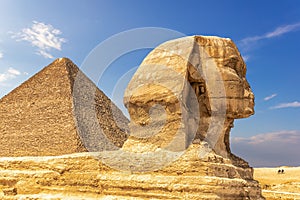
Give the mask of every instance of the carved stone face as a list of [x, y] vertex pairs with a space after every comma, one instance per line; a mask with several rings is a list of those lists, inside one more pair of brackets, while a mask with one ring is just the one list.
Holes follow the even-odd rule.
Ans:
[[229, 68], [225, 66], [222, 70], [222, 74], [224, 79], [224, 84], [226, 92], [227, 106], [227, 117], [235, 119], [238, 118], [244, 118], [248, 117], [254, 113], [254, 96], [252, 92], [249, 84], [246, 79], [246, 70], [245, 63], [240, 58], [239, 60], [235, 59], [231, 59], [232, 67]]
[[249, 84], [246, 79], [246, 66], [236, 46], [231, 40], [223, 38], [216, 39], [215, 37], [208, 37], [196, 36], [196, 40], [198, 44], [205, 50], [209, 57], [213, 58], [214, 61], [218, 67], [222, 75], [223, 81], [224, 86], [226, 94], [226, 103], [227, 105], [226, 116], [231, 119], [244, 118], [248, 117], [254, 114], [254, 96], [252, 92]]

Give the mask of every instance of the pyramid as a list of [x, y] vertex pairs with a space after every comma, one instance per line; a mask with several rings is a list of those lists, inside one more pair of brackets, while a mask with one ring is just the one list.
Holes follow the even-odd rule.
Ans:
[[[84, 75], [72, 61], [66, 58], [61, 58], [56, 60], [29, 79], [0, 100], [0, 156], [35, 156], [58, 155], [88, 151], [78, 131], [84, 131], [83, 127], [78, 125], [78, 118], [75, 117], [75, 111], [73, 89], [75, 78], [80, 73], [80, 81], [95, 89], [94, 102], [95, 112], [100, 126], [109, 140], [117, 147], [122, 146], [127, 137], [126, 128], [128, 120], [122, 113], [104, 93], [98, 89], [94, 83]], [[97, 150], [97, 142], [95, 142], [92, 149]], [[89, 119], [85, 119], [85, 124], [89, 124]], [[117, 123], [114, 118], [118, 119]], [[114, 113], [113, 117], [112, 109]]]

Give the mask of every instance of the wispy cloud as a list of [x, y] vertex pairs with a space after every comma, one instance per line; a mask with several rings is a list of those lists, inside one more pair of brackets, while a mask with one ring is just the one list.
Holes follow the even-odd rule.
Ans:
[[21, 32], [15, 33], [12, 37], [16, 39], [18, 41], [26, 41], [31, 43], [31, 45], [37, 48], [37, 54], [38, 54], [46, 58], [53, 58], [53, 55], [49, 52], [54, 49], [61, 51], [62, 45], [62, 44], [66, 42], [66, 40], [59, 36], [63, 33], [58, 29], [54, 28], [52, 25], [43, 23], [41, 22], [33, 21], [33, 23], [31, 27], [22, 29]]
[[300, 102], [296, 101], [293, 102], [283, 103], [282, 103], [272, 107], [270, 107], [270, 109], [274, 109], [289, 108], [295, 108], [300, 107]]
[[4, 82], [17, 77], [17, 76], [21, 75], [21, 72], [11, 67], [5, 72], [4, 73], [0, 73], [0, 84], [3, 84]]
[[8, 74], [15, 75], [16, 76], [21, 75], [21, 72], [13, 68], [10, 68], [7, 70]]
[[250, 56], [248, 55], [244, 55], [242, 56], [245, 63], [246, 62], [249, 60]]
[[281, 131], [271, 132], [257, 135], [250, 137], [235, 137], [231, 139], [232, 149], [233, 152], [244, 158], [252, 164], [250, 165], [259, 166], [269, 166], [292, 165], [299, 165], [300, 161], [299, 153], [300, 149], [300, 130], [283, 130]]
[[300, 142], [300, 131], [293, 130], [289, 131], [282, 130], [284, 131], [273, 132], [256, 135], [248, 138], [238, 137], [233, 138], [232, 141], [235, 142], [244, 142], [250, 144], [256, 144], [268, 142], [276, 142], [274, 141], [280, 142], [291, 143]]
[[281, 26], [277, 28], [273, 31], [271, 32], [266, 34], [265, 37], [265, 38], [269, 38], [276, 37], [282, 35], [286, 33], [288, 33], [295, 30], [300, 27], [300, 23], [295, 23], [297, 24], [293, 24], [282, 26]]
[[3, 58], [3, 54], [4, 53], [0, 52], [0, 59]]
[[275, 93], [271, 95], [264, 98], [264, 101], [268, 101], [272, 99], [278, 95]]
[[248, 37], [241, 40], [240, 43], [241, 45], [245, 46], [249, 44], [260, 40], [274, 38], [290, 32], [293, 31], [298, 30], [296, 29], [300, 28], [300, 22], [298, 23], [287, 25], [277, 27], [274, 31], [266, 33], [262, 35], [258, 36]]

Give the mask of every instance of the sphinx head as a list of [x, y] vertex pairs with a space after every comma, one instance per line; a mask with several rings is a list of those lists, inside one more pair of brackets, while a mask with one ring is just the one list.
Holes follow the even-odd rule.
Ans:
[[[233, 119], [248, 117], [254, 113], [254, 96], [246, 79], [246, 66], [238, 50], [235, 45], [230, 39], [215, 37], [193, 36], [169, 41], [159, 46], [149, 53], [142, 63], [130, 82], [125, 92], [124, 101], [125, 105], [128, 109], [135, 132], [140, 132], [154, 130], [150, 137], [137, 139], [140, 142], [153, 145], [153, 148], [162, 148], [170, 145], [170, 141], [177, 137], [176, 142], [172, 144], [171, 150], [181, 150], [187, 147], [193, 140], [206, 138], [209, 127], [210, 119], [213, 113], [218, 113], [221, 108], [225, 108], [225, 121], [223, 130], [232, 125]], [[226, 145], [224, 141], [227, 140], [223, 131], [217, 144], [219, 151], [226, 151]], [[150, 116], [150, 111], [153, 107], [155, 112], [154, 118]], [[220, 106], [217, 101], [221, 99], [225, 102], [224, 106]], [[147, 125], [152, 125], [157, 129], [147, 129]], [[191, 114], [195, 109], [199, 115]], [[162, 107], [155, 107], [158, 103]], [[219, 84], [220, 88], [216, 88]], [[211, 102], [215, 100], [214, 104]]]

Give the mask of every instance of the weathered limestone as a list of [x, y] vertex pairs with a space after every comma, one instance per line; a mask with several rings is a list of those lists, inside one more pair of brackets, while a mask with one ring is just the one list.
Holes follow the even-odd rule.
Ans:
[[[213, 129], [214, 138], [209, 140], [216, 153], [225, 157], [230, 156], [229, 133], [234, 119], [247, 117], [253, 114], [254, 98], [249, 85], [245, 77], [246, 73], [246, 66], [238, 50], [233, 42], [229, 39], [215, 37], [191, 36], [170, 41], [163, 44], [154, 49], [144, 60], [129, 84], [124, 97], [124, 102], [127, 107], [131, 117], [131, 122], [132, 134], [126, 142], [123, 148], [130, 150], [135, 149], [135, 151], [154, 151], [158, 148], [165, 148], [176, 151], [185, 149], [191, 142], [198, 143], [206, 138], [210, 137], [211, 126], [214, 125]], [[151, 110], [159, 110], [152, 106], [159, 104], [162, 108], [153, 116], [148, 112]], [[152, 137], [144, 137], [142, 131], [152, 133]], [[176, 145], [170, 143], [175, 140]], [[144, 148], [139, 150], [137, 146]], [[142, 143], [144, 145], [134, 145]]]
[[232, 200], [253, 199], [260, 199], [260, 189], [258, 183], [251, 178], [245, 179], [245, 169], [232, 166], [229, 160], [212, 154], [200, 161], [197, 154], [188, 150], [188, 154], [193, 154], [194, 161], [184, 156], [170, 166], [158, 171], [143, 173], [119, 171], [113, 169], [105, 165], [93, 156], [105, 156], [92, 153], [82, 153], [59, 156], [29, 157], [20, 157], [0, 158], [0, 198], [4, 200], [30, 199], [34, 200], [41, 199], [197, 199], [201, 200], [224, 199]]
[[[0, 158], [0, 187], [3, 193], [0, 199], [18, 199], [22, 198], [43, 199], [48, 195], [54, 199], [80, 198], [87, 199], [203, 199], [211, 200], [216, 199], [263, 199], [258, 182], [253, 179], [253, 170], [246, 161], [233, 155], [230, 150], [229, 135], [234, 119], [246, 117], [253, 115], [254, 97], [245, 77], [246, 67], [234, 43], [229, 39], [215, 37], [191, 36], [167, 42], [157, 47], [146, 57], [129, 84], [124, 97], [124, 102], [130, 114], [130, 135], [125, 142], [127, 128], [117, 128], [115, 123], [102, 123], [106, 119], [110, 119], [111, 113], [103, 112], [109, 109], [105, 101], [97, 100], [102, 93], [95, 93], [96, 103], [90, 106], [87, 102], [94, 101], [94, 95], [90, 95], [88, 91], [95, 90], [95, 86], [81, 74], [76, 76], [76, 80], [80, 80], [78, 86], [74, 80], [75, 75], [66, 80], [73, 80], [70, 86], [73, 91], [73, 111], [76, 115], [77, 129], [78, 133], [86, 133], [87, 137], [81, 138], [85, 147], [99, 152], [95, 153], [81, 153], [59, 156]], [[115, 149], [103, 149], [97, 145], [104, 143], [92, 118], [96, 107], [101, 114], [98, 119], [102, 129], [112, 130], [104, 132], [106, 136], [119, 148]]]
[[[229, 137], [230, 130], [233, 126], [234, 119], [248, 117], [254, 113], [254, 96], [246, 79], [246, 66], [235, 44], [229, 39], [215, 37], [191, 36], [166, 42], [156, 48], [146, 57], [128, 85], [124, 98], [124, 102], [129, 112], [131, 119], [130, 126], [131, 134], [122, 147], [125, 151], [137, 153], [154, 152], [159, 153], [162, 149], [171, 152], [184, 152], [180, 159], [167, 166], [161, 171], [170, 172], [174, 169], [185, 169], [186, 164], [191, 168], [182, 173], [187, 176], [189, 170], [196, 172], [198, 176], [222, 177], [235, 179], [239, 178], [245, 181], [242, 185], [249, 187], [247, 191], [252, 190], [251, 195], [245, 196], [236, 194], [246, 192], [245, 188], [232, 190], [229, 197], [224, 193], [212, 190], [211, 194], [216, 194], [223, 199], [227, 198], [232, 199], [245, 198], [258, 199], [262, 198], [259, 186], [254, 184], [252, 169], [247, 162], [233, 155], [230, 150]], [[207, 173], [202, 173], [201, 164], [206, 167]]]
[[[95, 103], [92, 105], [98, 118], [98, 122], [105, 132], [108, 138], [117, 146], [121, 147], [127, 137], [126, 130], [121, 130], [113, 119], [111, 107], [113, 107], [118, 118], [123, 124], [127, 124], [128, 120], [123, 115], [104, 93], [97, 88], [69, 59], [62, 58], [56, 60], [51, 64], [25, 82], [0, 100], [0, 156], [32, 156], [59, 155], [86, 151], [85, 147], [81, 142], [78, 128], [84, 129], [83, 125], [77, 127], [74, 111], [74, 99], [72, 92], [75, 76], [81, 76], [80, 86], [84, 88], [80, 97], [85, 99], [84, 90], [91, 90], [95, 91]], [[76, 105], [77, 113], [83, 113], [76, 116], [86, 116], [85, 109], [80, 110], [80, 105]], [[91, 121], [85, 120], [88, 127]]]

